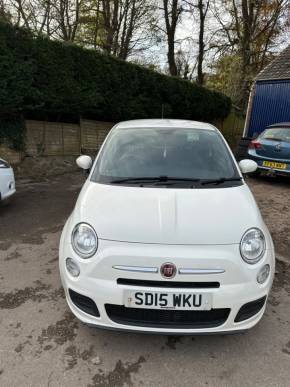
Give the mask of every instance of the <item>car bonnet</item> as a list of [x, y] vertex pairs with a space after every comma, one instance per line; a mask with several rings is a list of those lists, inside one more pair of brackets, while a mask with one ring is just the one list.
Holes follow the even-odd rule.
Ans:
[[144, 243], [171, 244], [199, 245], [236, 244], [240, 242], [242, 236], [247, 229], [263, 225], [261, 215], [251, 192], [246, 184], [236, 187], [223, 188], [183, 189], [114, 186], [89, 182], [83, 188], [76, 205], [74, 215], [74, 222], [86, 222], [92, 225], [95, 229], [99, 238], [109, 240]]

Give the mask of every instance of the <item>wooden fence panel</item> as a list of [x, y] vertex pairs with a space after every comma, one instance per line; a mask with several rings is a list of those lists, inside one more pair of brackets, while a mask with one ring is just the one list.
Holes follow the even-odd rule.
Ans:
[[0, 157], [12, 164], [16, 164], [20, 163], [24, 155], [23, 152], [17, 151], [14, 150], [9, 148], [9, 147], [4, 144], [1, 144], [0, 147]]
[[79, 124], [62, 123], [28, 120], [26, 122], [26, 154], [30, 156], [61, 156], [78, 155], [83, 152], [87, 151], [94, 154], [98, 151], [109, 131], [113, 127], [114, 123], [89, 120], [81, 120]]
[[44, 152], [44, 135], [45, 131], [44, 127], [46, 122], [40, 121], [27, 120], [25, 123], [26, 123], [26, 154], [30, 156], [34, 156], [43, 154]]
[[111, 129], [114, 125], [114, 123], [89, 120], [82, 119], [80, 123], [81, 129], [81, 146], [82, 150], [94, 151], [95, 152], [99, 150], [105, 138]]
[[66, 155], [79, 155], [80, 153], [81, 148], [80, 137], [80, 126], [75, 124], [68, 124], [64, 123], [62, 124], [63, 146], [63, 154]]
[[97, 146], [98, 138], [98, 136], [96, 128], [95, 121], [83, 120], [82, 119], [80, 123], [81, 129], [81, 148], [84, 150], [96, 150]]
[[62, 123], [46, 122], [45, 125], [45, 134], [44, 151], [44, 155], [49, 156], [59, 156], [63, 155], [63, 146], [62, 127]]

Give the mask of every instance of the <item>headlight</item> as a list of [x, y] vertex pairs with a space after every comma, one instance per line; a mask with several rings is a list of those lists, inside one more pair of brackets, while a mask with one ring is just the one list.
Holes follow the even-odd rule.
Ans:
[[241, 255], [244, 260], [245, 261], [250, 264], [254, 264], [258, 262], [262, 257], [265, 251], [266, 244], [265, 243], [265, 239], [264, 235], [260, 229], [256, 228], [250, 229], [244, 234], [240, 243], [240, 249]]
[[76, 253], [83, 258], [88, 258], [94, 255], [97, 249], [98, 245], [98, 241], [97, 236], [95, 230], [88, 224], [84, 223], [80, 223], [76, 225], [72, 233], [72, 245]]
[[0, 160], [0, 168], [10, 168], [9, 162], [8, 164], [6, 161], [5, 161], [1, 159]]

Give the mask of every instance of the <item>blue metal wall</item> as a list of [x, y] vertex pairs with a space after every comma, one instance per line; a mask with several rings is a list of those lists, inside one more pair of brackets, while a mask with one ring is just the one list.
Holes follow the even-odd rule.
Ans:
[[255, 86], [252, 102], [249, 113], [250, 115], [248, 127], [246, 131], [246, 136], [252, 137], [257, 134], [262, 132], [268, 125], [276, 123], [290, 121], [290, 80], [284, 81], [258, 81]]

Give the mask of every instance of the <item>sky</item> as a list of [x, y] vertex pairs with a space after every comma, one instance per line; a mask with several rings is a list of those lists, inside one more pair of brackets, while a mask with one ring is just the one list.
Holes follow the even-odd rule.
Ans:
[[[196, 63], [198, 52], [198, 44], [199, 22], [197, 12], [193, 14], [184, 12], [176, 31], [176, 44], [175, 51], [177, 52], [180, 47], [192, 65], [192, 68]], [[142, 53], [136, 55], [136, 58], [145, 64], [155, 64], [162, 71], [166, 71], [167, 67], [167, 47], [165, 34], [157, 43], [156, 41]], [[205, 41], [207, 46], [210, 40], [215, 36], [215, 32], [219, 29], [220, 25], [214, 16], [212, 10], [209, 9], [206, 21]], [[282, 51], [290, 42], [290, 28], [288, 28], [279, 39], [274, 50], [278, 53]], [[212, 50], [205, 55], [204, 70], [208, 72], [212, 71], [210, 66], [216, 58], [216, 51]], [[223, 17], [223, 21], [227, 22], [227, 16], [226, 13]], [[160, 18], [162, 24], [162, 14]], [[134, 55], [133, 60], [136, 59]]]

